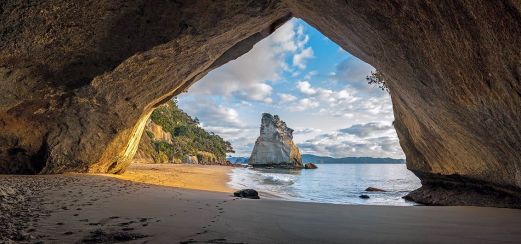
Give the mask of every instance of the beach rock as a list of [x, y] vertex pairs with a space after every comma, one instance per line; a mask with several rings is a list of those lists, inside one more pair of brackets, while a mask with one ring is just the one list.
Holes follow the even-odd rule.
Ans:
[[187, 164], [199, 164], [199, 161], [197, 157], [196, 156], [192, 156], [188, 155], [182, 160], [182, 163]]
[[365, 189], [365, 191], [370, 192], [386, 192], [386, 190], [381, 189], [373, 187], [369, 187]]
[[367, 195], [363, 194], [359, 196], [359, 198], [363, 199], [367, 199], [371, 198]]
[[247, 164], [257, 167], [295, 168], [302, 168], [302, 158], [298, 148], [293, 141], [293, 130], [287, 127], [285, 122], [281, 120], [277, 115], [273, 116], [267, 113], [263, 113], [261, 122], [260, 135], [256, 141], [251, 155]]
[[253, 199], [260, 199], [260, 198], [257, 191], [252, 189], [244, 189], [234, 192], [234, 196], [237, 197]]
[[305, 169], [317, 169], [318, 167], [313, 163], [306, 163], [304, 166]]
[[[353, 55], [370, 64], [385, 75], [393, 103], [396, 130], [407, 159], [407, 167], [421, 179], [423, 187], [409, 197], [418, 201], [435, 202], [440, 199], [461, 198], [453, 203], [494, 206], [501, 204], [501, 200], [489, 194], [480, 197], [488, 201], [468, 201], [465, 192], [478, 194], [483, 189], [507, 195], [513, 199], [521, 199], [520, 162], [521, 154], [521, 51], [521, 2], [512, 0], [490, 1], [353, 1], [278, 0], [258, 1], [165, 1], [150, 3], [143, 1], [36, 1], [10, 0], [0, 2], [0, 173], [48, 173], [83, 172], [122, 173], [134, 155], [148, 117], [153, 109], [186, 89], [210, 71], [243, 54], [293, 16], [301, 18]], [[462, 194], [451, 194], [451, 187], [440, 189], [440, 185], [456, 186]]]

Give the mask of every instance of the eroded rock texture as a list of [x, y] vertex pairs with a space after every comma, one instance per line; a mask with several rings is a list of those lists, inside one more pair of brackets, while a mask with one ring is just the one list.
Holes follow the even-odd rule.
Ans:
[[[521, 2], [514, 0], [485, 1], [463, 0], [419, 1], [292, 0], [270, 1], [147, 1], [143, 0], [125, 1], [37, 1], [5, 0], [0, 6], [0, 173], [56, 173], [69, 171], [122, 172], [134, 153], [147, 117], [152, 108], [183, 90], [211, 70], [244, 53], [288, 18], [290, 13], [305, 20], [348, 51], [371, 64], [387, 76], [395, 111], [395, 126], [407, 158], [407, 166], [421, 178], [424, 186], [409, 197], [420, 202], [443, 204], [474, 204], [520, 206], [521, 172]], [[477, 197], [447, 197], [457, 188], [464, 192], [473, 192]], [[484, 195], [490, 196], [488, 203], [483, 201]]]
[[250, 157], [248, 164], [257, 167], [267, 167], [290, 168], [301, 168], [303, 167], [301, 154], [297, 146], [293, 141], [293, 130], [287, 127], [286, 123], [280, 119], [277, 115], [274, 116], [267, 113], [263, 113], [260, 129], [260, 134], [256, 141]]
[[0, 173], [13, 173], [111, 172], [116, 173], [124, 170], [135, 152], [146, 121], [153, 108], [185, 89], [212, 69], [247, 52], [254, 44], [271, 33], [281, 24], [289, 18], [289, 12], [277, 1], [149, 1], [145, 0], [69, 1], [51, 0], [34, 2], [30, 1], [8, 0], [0, 2], [0, 158]]
[[[521, 100], [521, 1], [452, 1], [337, 1], [289, 0], [289, 4], [295, 16], [301, 17], [351, 53], [371, 64], [387, 76], [393, 103], [396, 129], [407, 158], [407, 165], [422, 181], [423, 187], [409, 196], [414, 200], [425, 203], [448, 204], [473, 204], [482, 205], [521, 206]], [[475, 192], [477, 197], [450, 194], [454, 188], [465, 188], [464, 192]], [[490, 191], [500, 191], [504, 196], [490, 195]]]

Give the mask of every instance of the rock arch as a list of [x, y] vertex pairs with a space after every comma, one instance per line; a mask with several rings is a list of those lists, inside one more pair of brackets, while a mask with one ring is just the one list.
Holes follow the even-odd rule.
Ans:
[[[423, 187], [410, 195], [415, 200], [438, 204], [480, 204], [483, 193], [493, 197], [481, 204], [520, 206], [521, 191], [521, 4], [511, 0], [493, 1], [357, 1], [270, 0], [258, 1], [238, 0], [224, 1], [72, 1], [49, 0], [37, 3], [15, 0], [0, 2], [0, 162], [0, 173], [123, 172], [135, 150], [144, 122], [154, 107], [184, 90], [211, 70], [245, 53], [257, 42], [271, 33], [293, 15], [305, 20], [352, 54], [371, 64], [388, 76], [399, 138], [407, 157], [407, 166], [421, 178]], [[460, 192], [470, 193], [451, 201], [445, 196], [458, 196]]]

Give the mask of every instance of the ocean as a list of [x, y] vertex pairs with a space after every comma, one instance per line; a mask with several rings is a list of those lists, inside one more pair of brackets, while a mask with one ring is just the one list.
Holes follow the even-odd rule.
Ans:
[[[296, 170], [240, 168], [232, 169], [229, 185], [237, 189], [251, 188], [261, 192], [262, 198], [262, 192], [289, 200], [326, 203], [346, 204], [381, 205], [408, 206], [417, 204], [402, 199], [407, 193], [421, 186], [420, 181], [413, 173], [406, 169], [405, 164], [317, 164], [318, 169], [308, 170]], [[386, 190], [386, 192], [365, 192], [366, 187], [374, 187]], [[368, 200], [358, 197], [362, 194], [369, 195]]]

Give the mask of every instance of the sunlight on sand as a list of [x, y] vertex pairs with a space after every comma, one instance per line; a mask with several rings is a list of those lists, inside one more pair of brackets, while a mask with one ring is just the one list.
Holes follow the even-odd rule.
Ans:
[[227, 183], [229, 180], [229, 172], [234, 168], [228, 166], [206, 165], [172, 164], [146, 164], [132, 163], [125, 173], [118, 175], [108, 175], [116, 178], [131, 181], [157, 185], [210, 191], [231, 193], [235, 189], [230, 188]]

